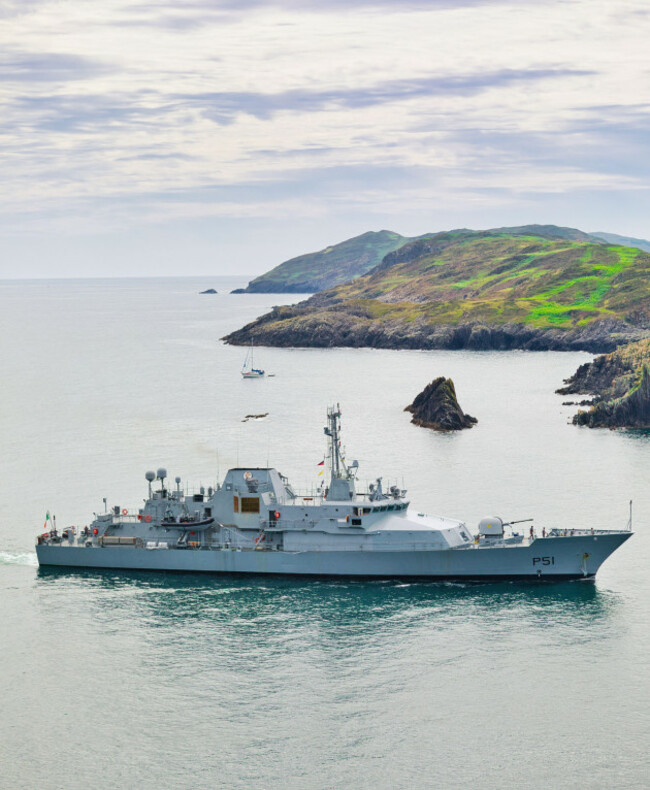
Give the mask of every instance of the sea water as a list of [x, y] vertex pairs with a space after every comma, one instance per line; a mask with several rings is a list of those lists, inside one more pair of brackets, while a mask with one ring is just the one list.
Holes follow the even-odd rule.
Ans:
[[[579, 353], [473, 352], [255, 348], [255, 362], [268, 372], [264, 379], [244, 380], [239, 373], [247, 350], [222, 344], [219, 338], [294, 296], [228, 294], [246, 278], [169, 279], [0, 282], [0, 449], [0, 786], [10, 788], [471, 788], [645, 788], [648, 781], [649, 678], [650, 436], [638, 431], [595, 431], [569, 425], [575, 407], [553, 391], [590, 355]], [[38, 570], [33, 545], [49, 509], [60, 527], [87, 524], [104, 505], [137, 508], [146, 494], [145, 471], [163, 466], [190, 487], [214, 485], [231, 465], [275, 466], [303, 491], [318, 489], [326, 406], [340, 401], [346, 459], [359, 461], [361, 485], [377, 479], [404, 487], [417, 510], [465, 519], [472, 528], [486, 515], [535, 520], [540, 527], [625, 528], [633, 504], [635, 535], [603, 565], [596, 581], [548, 585], [317, 581], [144, 573]], [[441, 375], [453, 378], [462, 408], [480, 420], [472, 430], [444, 435], [413, 426], [403, 410], [427, 383]], [[198, 294], [213, 286], [219, 295]]]

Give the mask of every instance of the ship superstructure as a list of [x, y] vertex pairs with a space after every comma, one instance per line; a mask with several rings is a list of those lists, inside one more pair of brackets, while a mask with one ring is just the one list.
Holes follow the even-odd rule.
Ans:
[[328, 408], [326, 432], [329, 485], [307, 495], [297, 495], [286, 478], [274, 468], [243, 467], [230, 469], [220, 485], [189, 494], [175, 478], [175, 488], [168, 487], [166, 469], [146, 473], [148, 497], [137, 511], [117, 506], [96, 517], [89, 526], [49, 531], [38, 536], [36, 548], [39, 564], [89, 568], [113, 568], [228, 573], [258, 573], [356, 577], [454, 579], [552, 579], [593, 577], [604, 560], [633, 534], [627, 530], [560, 529], [538, 532], [532, 527], [525, 536], [496, 516], [481, 521], [476, 535], [461, 521], [411, 512], [405, 490], [392, 485], [385, 492], [380, 477], [363, 492], [356, 491], [357, 460], [348, 465], [341, 451], [339, 406]]

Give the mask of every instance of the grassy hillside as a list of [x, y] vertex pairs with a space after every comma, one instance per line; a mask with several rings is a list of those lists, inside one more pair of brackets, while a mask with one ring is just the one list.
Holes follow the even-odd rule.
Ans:
[[599, 238], [593, 234], [589, 234], [574, 228], [552, 225], [530, 224], [530, 225], [511, 227], [503, 227], [487, 230], [486, 233], [534, 236], [552, 239], [561, 239], [573, 241], [580, 241], [596, 243], [603, 243], [603, 239]]
[[315, 253], [306, 254], [289, 260], [250, 282], [247, 288], [238, 292], [255, 293], [291, 292], [298, 293], [309, 293], [323, 290], [355, 278], [364, 274], [375, 266], [389, 253], [411, 240], [391, 231], [383, 230], [378, 232], [368, 232]]
[[617, 234], [600, 232], [595, 232], [590, 235], [611, 244], [638, 248], [647, 252], [650, 252], [650, 241], [643, 239], [633, 237], [621, 236]]
[[[404, 237], [391, 231], [384, 230], [377, 232], [368, 232], [317, 252], [305, 254], [284, 262], [271, 270], [251, 281], [245, 289], [238, 289], [233, 293], [312, 293], [325, 290], [364, 275], [381, 262], [387, 254], [416, 239], [429, 238], [437, 234], [427, 234], [413, 238]], [[516, 227], [495, 229], [484, 233], [507, 233], [511, 235], [533, 235], [545, 238], [604, 243], [602, 240], [576, 229], [549, 225], [528, 225]], [[451, 232], [457, 234], [476, 233], [470, 230], [463, 229]]]
[[[283, 345], [375, 345], [379, 347], [485, 347], [580, 348], [603, 351], [645, 336], [650, 328], [650, 254], [637, 249], [608, 244], [507, 232], [458, 230], [413, 241], [388, 254], [380, 264], [364, 276], [318, 294], [299, 305], [273, 311], [227, 339], [235, 344], [255, 337], [256, 342]], [[478, 337], [468, 340], [458, 327], [470, 327], [474, 336], [477, 324], [492, 334], [482, 343]], [[508, 326], [509, 338], [499, 331], [497, 339], [493, 329]], [[583, 338], [577, 343], [564, 343], [568, 336]]]
[[540, 327], [572, 328], [602, 318], [620, 318], [633, 323], [650, 319], [650, 254], [632, 248], [493, 232], [455, 232], [437, 235], [416, 246], [417, 257], [409, 260], [409, 244], [368, 275], [326, 292], [329, 300], [362, 307], [378, 320], [402, 312], [411, 319], [420, 318], [430, 321], [455, 324], [470, 320], [496, 324], [514, 322]]

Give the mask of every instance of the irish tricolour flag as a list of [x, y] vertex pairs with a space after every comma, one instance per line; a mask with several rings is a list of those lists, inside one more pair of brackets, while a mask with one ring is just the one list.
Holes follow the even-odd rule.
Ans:
[[51, 518], [49, 510], [46, 513], [44, 527], [44, 531], [49, 531], [50, 527]]

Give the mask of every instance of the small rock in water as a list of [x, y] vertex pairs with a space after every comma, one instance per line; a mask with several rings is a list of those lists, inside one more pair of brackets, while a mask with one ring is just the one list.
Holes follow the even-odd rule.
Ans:
[[268, 412], [263, 414], [250, 414], [246, 415], [242, 422], [246, 422], [251, 419], [262, 419], [268, 416]]
[[219, 293], [213, 288], [210, 288], [199, 293], [202, 294], [215, 294]]
[[423, 390], [405, 410], [413, 414], [411, 422], [419, 426], [441, 431], [453, 431], [471, 427], [479, 421], [475, 418], [464, 413], [457, 401], [453, 380], [438, 377]]

